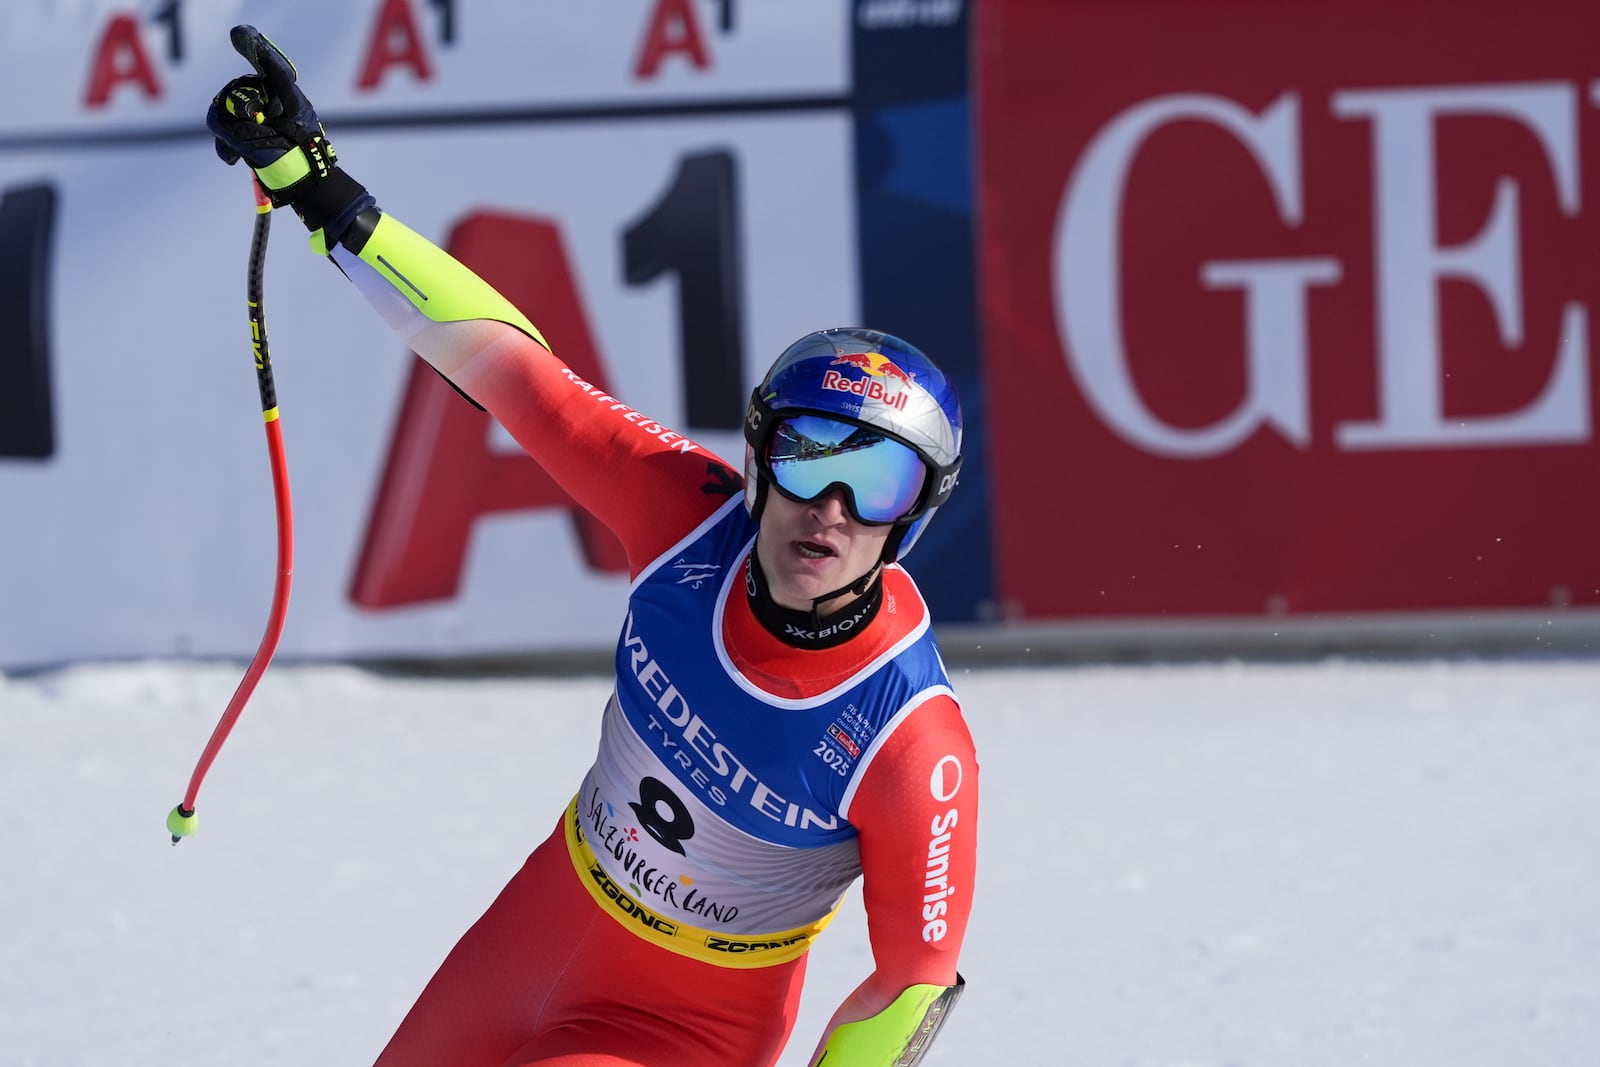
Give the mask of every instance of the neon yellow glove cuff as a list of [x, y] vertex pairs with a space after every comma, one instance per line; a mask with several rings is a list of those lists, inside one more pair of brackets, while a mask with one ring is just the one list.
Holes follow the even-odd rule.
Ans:
[[912, 1067], [920, 1062], [940, 1027], [964, 989], [964, 980], [958, 973], [956, 985], [949, 987], [926, 984], [910, 986], [889, 1006], [873, 1017], [840, 1025], [830, 1036], [816, 1067]]
[[311, 166], [304, 152], [297, 147], [286, 152], [270, 165], [257, 169], [255, 172], [265, 188], [274, 192], [288, 188], [309, 176], [311, 172]]

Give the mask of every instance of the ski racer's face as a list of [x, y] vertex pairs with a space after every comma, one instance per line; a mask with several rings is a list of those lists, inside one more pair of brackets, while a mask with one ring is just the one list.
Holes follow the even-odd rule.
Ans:
[[[756, 550], [774, 602], [796, 610], [811, 610], [814, 601], [865, 576], [879, 561], [892, 526], [867, 525], [852, 518], [845, 504], [842, 490], [836, 489], [808, 502], [796, 502], [777, 492], [769, 492], [762, 509]], [[859, 598], [848, 594], [826, 604], [828, 611], [837, 611]]]

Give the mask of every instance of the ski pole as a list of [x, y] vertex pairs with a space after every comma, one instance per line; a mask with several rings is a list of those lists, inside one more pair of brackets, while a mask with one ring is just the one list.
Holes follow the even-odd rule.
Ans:
[[258, 180], [253, 179], [256, 209], [247, 276], [247, 302], [255, 365], [271, 466], [277, 525], [277, 571], [268, 624], [252, 661], [199, 758], [182, 801], [166, 817], [173, 845], [197, 831], [196, 801], [202, 782], [215, 758], [233, 728], [275, 652], [285, 620], [292, 576], [293, 540], [291, 498], [275, 388], [269, 352], [264, 311], [264, 263], [270, 228], [271, 206]]

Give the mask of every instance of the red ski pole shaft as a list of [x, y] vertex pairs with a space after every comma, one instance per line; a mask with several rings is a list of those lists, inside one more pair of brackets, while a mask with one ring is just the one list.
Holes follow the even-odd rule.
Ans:
[[281, 635], [287, 611], [293, 568], [293, 530], [291, 496], [267, 335], [263, 300], [265, 255], [270, 231], [271, 203], [255, 181], [256, 217], [252, 235], [247, 278], [247, 302], [255, 366], [270, 459], [277, 525], [277, 567], [273, 598], [265, 631], [244, 676], [216, 726], [195, 767], [182, 802], [169, 813], [167, 824], [174, 844], [197, 830], [196, 807], [198, 794], [205, 777], [243, 711], [274, 654]]

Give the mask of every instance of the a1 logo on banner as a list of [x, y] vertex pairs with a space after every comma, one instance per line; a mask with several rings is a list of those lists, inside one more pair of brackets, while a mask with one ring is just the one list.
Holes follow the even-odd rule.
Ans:
[[[85, 110], [98, 111], [124, 99], [158, 100], [165, 96], [171, 72], [191, 61], [192, 7], [181, 0], [166, 0], [145, 16], [121, 9], [107, 14], [89, 49], [83, 103]], [[383, 0], [374, 7], [359, 55], [355, 57], [355, 87], [363, 92], [377, 89], [394, 73], [425, 83], [434, 77], [433, 50], [456, 44], [459, 0]]]
[[[444, 89], [435, 102], [504, 108], [516, 101], [538, 107], [566, 97], [569, 89], [597, 100], [688, 73], [696, 82], [674, 81], [674, 90], [716, 94], [750, 89], [739, 80], [762, 65], [760, 57], [783, 56], [771, 43], [791, 33], [792, 18], [773, 18], [774, 10], [748, 12], [735, 0], [642, 0], [581, 10], [510, 5], [502, 9], [469, 8], [459, 0], [369, 0], [365, 4], [318, 11], [314, 22], [269, 4], [246, 5], [226, 14], [257, 25], [285, 46], [313, 78], [318, 105], [357, 103], [394, 87], [426, 85]], [[166, 0], [140, 13], [111, 4], [84, 42], [80, 108], [90, 114], [162, 102], [182, 73], [222, 55], [220, 12], [183, 0]], [[842, 14], [831, 10], [821, 18], [798, 20], [807, 38], [830, 40], [828, 29]], [[723, 47], [744, 44], [743, 75], [722, 78]], [[459, 49], [471, 62], [458, 68], [456, 84], [441, 87], [444, 52]], [[536, 47], [562, 49], [570, 42], [578, 48], [556, 60]], [[837, 57], [818, 57], [817, 67], [826, 71], [838, 65]]]
[[[366, 608], [392, 607], [454, 596], [466, 565], [472, 529], [479, 519], [496, 512], [557, 508], [571, 513], [588, 567], [621, 574], [628, 564], [615, 537], [575, 503], [527, 455], [498, 453], [490, 446], [488, 414], [464, 402], [419, 360], [413, 365], [352, 585], [351, 600]], [[670, 273], [678, 290], [678, 345], [687, 420], [685, 430], [738, 428], [743, 410], [741, 263], [735, 157], [725, 149], [684, 157], [665, 196], [622, 234], [627, 284], [644, 285]], [[614, 395], [557, 220], [479, 211], [454, 226], [444, 246], [531, 317], [537, 315], [550, 335], [565, 338], [560, 358], [601, 395]], [[658, 436], [678, 435], [653, 422]], [[707, 476], [722, 469], [710, 463]]]
[[[601, 398], [624, 396], [656, 420], [640, 422], [667, 442], [688, 436], [738, 465], [742, 459], [742, 422], [753, 377], [788, 342], [817, 324], [849, 321], [856, 303], [845, 117], [823, 115], [740, 122], [718, 134], [686, 132], [642, 139], [639, 153], [618, 152], [620, 134], [524, 132], [520, 149], [495, 149], [507, 160], [529, 154], [542, 161], [537, 199], [524, 192], [454, 217], [439, 242], [520, 307], [552, 343], [558, 357]], [[571, 515], [578, 563], [594, 572], [622, 574], [628, 565], [617, 542], [526, 456], [494, 447], [489, 416], [468, 404], [419, 360], [410, 373], [367, 521], [350, 591], [352, 602], [372, 610], [452, 599], [461, 589], [479, 523], [490, 516], [557, 510]], [[717, 464], [708, 464], [708, 492], [735, 493]], [[796, 182], [808, 190], [805, 199], [793, 197]]]

